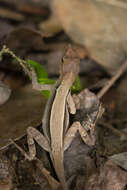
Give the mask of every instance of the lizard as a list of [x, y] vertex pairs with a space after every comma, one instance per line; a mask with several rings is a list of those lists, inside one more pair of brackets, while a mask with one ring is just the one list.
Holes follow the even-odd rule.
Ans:
[[32, 80], [33, 88], [40, 90], [51, 90], [51, 97], [48, 102], [46, 107], [42, 121], [42, 126], [43, 134], [36, 129], [32, 127], [28, 127], [27, 131], [28, 139], [29, 155], [25, 153], [25, 157], [30, 160], [33, 160], [36, 155], [36, 148], [34, 142], [34, 140], [45, 150], [49, 152], [55, 171], [60, 182], [63, 190], [68, 190], [65, 178], [64, 171], [64, 163], [63, 159], [64, 155], [64, 151], [68, 148], [78, 130], [84, 142], [90, 145], [94, 144], [87, 133], [86, 129], [84, 129], [78, 121], [74, 122], [69, 128], [64, 124], [68, 125], [70, 123], [65, 119], [68, 118], [68, 112], [67, 101], [70, 106], [70, 112], [75, 114], [76, 110], [73, 100], [70, 94], [71, 87], [76, 77], [79, 72], [79, 68], [80, 60], [75, 51], [70, 47], [69, 47], [63, 58], [63, 64], [62, 62], [60, 77], [54, 86], [50, 85], [44, 85], [38, 84], [36, 74], [32, 68]]

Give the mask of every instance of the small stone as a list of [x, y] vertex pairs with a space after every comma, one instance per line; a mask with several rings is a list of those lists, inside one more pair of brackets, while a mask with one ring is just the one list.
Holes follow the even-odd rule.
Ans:
[[10, 90], [9, 86], [5, 85], [1, 80], [0, 82], [0, 105], [2, 105], [7, 102], [11, 94], [11, 88]]

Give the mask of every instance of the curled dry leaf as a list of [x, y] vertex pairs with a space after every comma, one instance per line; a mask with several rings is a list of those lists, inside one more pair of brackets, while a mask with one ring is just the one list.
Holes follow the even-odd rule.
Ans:
[[[69, 185], [70, 183], [70, 189], [83, 189], [82, 187], [84, 183], [86, 183], [88, 178], [95, 172], [96, 172], [96, 166], [95, 168], [94, 157], [92, 160], [90, 155], [94, 154], [94, 150], [93, 146], [89, 146], [82, 141], [80, 135], [77, 133], [71, 145], [65, 152], [65, 163], [64, 161], [65, 167], [65, 171], [68, 183]], [[77, 111], [73, 119], [73, 121], [80, 121], [81, 124], [86, 128], [92, 124], [94, 123], [97, 118], [97, 114], [99, 111], [99, 107], [100, 103], [98, 97], [87, 89], [85, 89], [77, 95], [73, 95], [73, 98], [76, 104]], [[96, 140], [96, 128], [93, 127], [93, 136], [90, 137]], [[72, 182], [69, 181], [72, 179]], [[90, 132], [90, 128], [89, 131], [87, 132]]]
[[[77, 111], [74, 118], [75, 120], [79, 121], [79, 120], [85, 124], [88, 124], [89, 122], [93, 122], [93, 124], [96, 119], [98, 113], [100, 113], [99, 117], [101, 117], [102, 114], [104, 110], [103, 109], [100, 105], [100, 102], [97, 96], [93, 93], [87, 89], [82, 90], [78, 95], [76, 95], [74, 93], [73, 97], [76, 107]], [[100, 107], [100, 111], [99, 109]]]

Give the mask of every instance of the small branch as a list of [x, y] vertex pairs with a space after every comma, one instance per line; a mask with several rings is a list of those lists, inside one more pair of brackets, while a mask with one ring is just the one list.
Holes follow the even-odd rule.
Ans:
[[0, 62], [2, 59], [3, 54], [10, 54], [13, 58], [17, 60], [17, 61], [21, 66], [25, 72], [26, 73], [27, 73], [30, 78], [31, 76], [31, 74], [29, 70], [27, 69], [28, 65], [26, 61], [24, 60], [23, 60], [14, 54], [10, 49], [5, 46], [7, 45], [3, 45], [3, 47], [1, 51], [0, 52]]
[[127, 133], [119, 130], [113, 127], [110, 123], [106, 123], [102, 121], [99, 121], [99, 124], [103, 125], [102, 126], [107, 128], [111, 130], [115, 135], [120, 137], [122, 141], [123, 140], [127, 140]]
[[112, 123], [115, 124], [119, 123], [123, 123], [127, 122], [127, 118], [120, 118], [118, 119], [119, 118], [110, 120], [111, 125]]
[[116, 73], [108, 82], [99, 92], [97, 95], [99, 99], [102, 98], [102, 97], [111, 87], [116, 81], [117, 79], [118, 81], [118, 79], [123, 73], [127, 67], [127, 59], [120, 67], [118, 71]]
[[0, 17], [9, 19], [19, 21], [23, 21], [25, 18], [23, 14], [15, 12], [16, 11], [11, 11], [11, 10], [0, 7]]

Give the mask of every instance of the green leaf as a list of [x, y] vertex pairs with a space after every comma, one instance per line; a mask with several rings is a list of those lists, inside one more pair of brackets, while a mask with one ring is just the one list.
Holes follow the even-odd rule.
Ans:
[[38, 81], [39, 83], [44, 84], [53, 84], [57, 81], [47, 78], [39, 78]]
[[[53, 84], [57, 81], [49, 79], [48, 78], [46, 79], [47, 78], [42, 78], [37, 81], [41, 84]], [[51, 92], [47, 90], [42, 90], [41, 92], [46, 99], [49, 99], [51, 95]]]
[[[48, 73], [44, 67], [39, 63], [35, 61], [31, 60], [27, 60], [27, 63], [35, 69], [37, 76], [38, 82], [41, 84], [53, 84], [57, 81], [49, 79], [48, 77]], [[77, 76], [75, 81], [71, 89], [73, 93], [81, 91], [83, 89], [79, 76]], [[45, 96], [43, 97], [49, 98], [51, 94], [50, 91], [46, 90], [40, 92]]]
[[42, 78], [48, 78], [48, 73], [44, 67], [39, 63], [35, 61], [31, 60], [27, 60], [27, 63], [32, 66], [33, 66], [34, 70], [35, 69], [37, 76], [38, 80]]
[[49, 99], [51, 95], [51, 92], [47, 90], [43, 90], [42, 92], [41, 90], [42, 95], [47, 99]]
[[75, 80], [74, 84], [73, 84], [71, 89], [73, 93], [81, 91], [83, 88], [83, 87], [80, 80], [79, 76], [77, 76]]
[[[35, 61], [31, 60], [27, 60], [27, 63], [33, 67], [34, 68], [37, 75], [38, 82], [41, 84], [53, 84], [57, 81], [49, 79], [48, 77], [48, 73], [44, 67], [39, 63]], [[48, 99], [49, 98], [51, 94], [50, 91], [46, 90], [44, 90], [40, 92], [42, 93], [44, 97]]]

